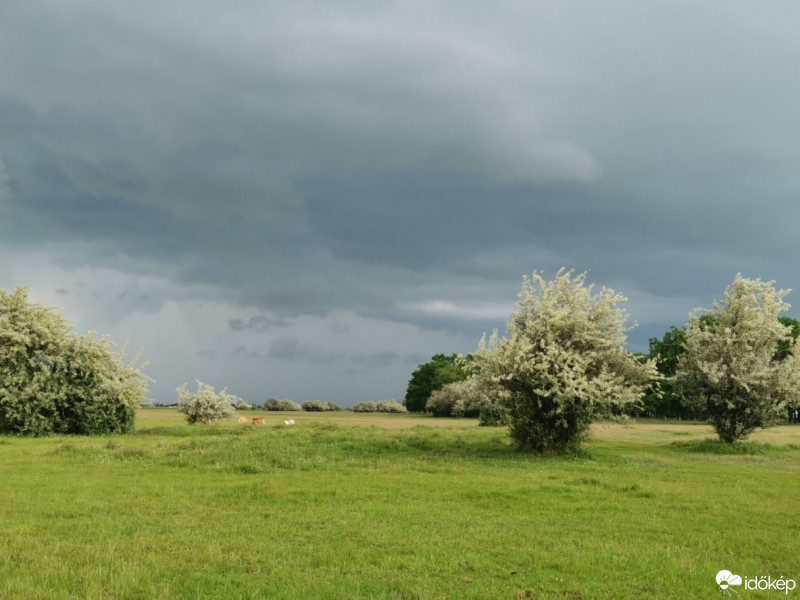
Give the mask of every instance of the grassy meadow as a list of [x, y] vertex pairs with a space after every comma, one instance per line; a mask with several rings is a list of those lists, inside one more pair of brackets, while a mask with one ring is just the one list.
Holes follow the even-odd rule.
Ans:
[[[538, 457], [516, 452], [503, 428], [478, 428], [475, 421], [414, 416], [341, 413], [244, 413], [267, 416], [265, 426], [239, 425], [187, 426], [175, 409], [142, 409], [134, 435], [110, 437], [0, 438], [0, 599], [318, 599], [713, 598], [721, 595], [713, 577], [723, 568], [744, 576], [800, 577], [800, 427], [782, 426], [762, 433], [733, 451], [712, 441], [711, 428], [700, 424], [644, 422], [627, 426], [596, 426], [583, 455], [566, 458]], [[780, 592], [740, 590], [740, 598], [774, 598]], [[290, 415], [298, 424], [287, 428], [281, 422]]]

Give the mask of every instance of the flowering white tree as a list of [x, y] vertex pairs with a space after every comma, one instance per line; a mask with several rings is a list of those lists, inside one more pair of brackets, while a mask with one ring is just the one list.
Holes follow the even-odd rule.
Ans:
[[12, 294], [0, 289], [0, 432], [24, 435], [45, 435], [55, 433], [91, 434], [125, 433], [133, 431], [136, 409], [146, 401], [149, 378], [142, 373], [138, 354], [130, 361], [125, 360], [124, 348], [118, 352], [112, 352], [113, 343], [106, 338], [96, 339], [93, 332], [85, 336], [76, 336], [67, 322], [57, 310], [27, 301], [27, 288], [16, 288]]
[[626, 298], [605, 287], [598, 293], [592, 294], [593, 286], [586, 284], [586, 272], [573, 277], [573, 272], [561, 269], [554, 280], [546, 281], [535, 272], [531, 279], [525, 278], [508, 326], [508, 337], [501, 339], [494, 332], [487, 346], [484, 339], [470, 366], [474, 374], [504, 389], [507, 393], [501, 396], [507, 412], [511, 436], [522, 449], [547, 452], [562, 451], [575, 447], [585, 438], [592, 421], [607, 415], [619, 414], [639, 401], [656, 372], [653, 361], [638, 362], [625, 348], [627, 313], [616, 306]]
[[800, 356], [790, 328], [779, 321], [779, 315], [790, 307], [783, 300], [789, 290], [776, 290], [773, 282], [747, 279], [738, 274], [727, 289], [724, 302], [714, 302], [712, 311], [693, 311], [686, 329], [686, 352], [680, 357], [676, 377], [688, 404], [706, 408], [720, 439], [730, 443], [746, 437], [755, 430], [773, 425], [784, 416], [786, 406], [800, 401]]
[[190, 393], [185, 383], [175, 389], [178, 394], [178, 410], [186, 415], [186, 419], [190, 424], [199, 423], [207, 424], [220, 419], [235, 417], [234, 403], [242, 402], [240, 398], [227, 394], [225, 388], [217, 395], [213, 386], [197, 381], [197, 390], [194, 394]]

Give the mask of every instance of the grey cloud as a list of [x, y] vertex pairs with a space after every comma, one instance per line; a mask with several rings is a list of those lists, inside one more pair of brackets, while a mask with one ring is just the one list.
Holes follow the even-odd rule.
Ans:
[[342, 360], [343, 356], [335, 352], [325, 350], [311, 343], [303, 343], [293, 338], [279, 338], [271, 343], [267, 355], [268, 357], [289, 362], [305, 362], [323, 364], [329, 364], [338, 362]]
[[203, 350], [195, 353], [196, 356], [209, 360], [214, 360], [217, 356], [217, 352], [213, 350]]
[[362, 366], [368, 369], [385, 367], [396, 363], [402, 358], [395, 352], [389, 351], [385, 351], [370, 355], [351, 355], [351, 362], [355, 365]]
[[416, 353], [412, 353], [403, 358], [406, 365], [411, 365], [416, 366], [425, 362], [429, 361], [431, 357]]
[[265, 315], [254, 315], [246, 320], [239, 318], [235, 318], [228, 321], [229, 326], [234, 332], [246, 331], [263, 332], [273, 328], [281, 328], [289, 326], [289, 322], [284, 319], [278, 319], [269, 317]]
[[231, 356], [236, 357], [256, 358], [260, 358], [266, 356], [264, 352], [257, 350], [250, 350], [243, 346], [238, 346], [231, 351]]

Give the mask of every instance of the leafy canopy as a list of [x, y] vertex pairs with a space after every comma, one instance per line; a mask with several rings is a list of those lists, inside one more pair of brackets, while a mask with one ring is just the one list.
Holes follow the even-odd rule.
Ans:
[[409, 412], [422, 412], [426, 410], [426, 404], [433, 391], [440, 390], [447, 384], [464, 380], [467, 376], [467, 372], [458, 365], [459, 358], [457, 354], [446, 355], [441, 353], [433, 356], [430, 362], [421, 364], [413, 373], [407, 387], [404, 403]]

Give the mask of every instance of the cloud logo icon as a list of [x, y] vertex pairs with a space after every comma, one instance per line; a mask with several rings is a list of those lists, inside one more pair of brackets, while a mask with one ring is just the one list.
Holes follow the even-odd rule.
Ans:
[[726, 591], [731, 586], [737, 586], [742, 584], [742, 577], [734, 574], [727, 570], [720, 570], [716, 576], [716, 581], [722, 591]]

